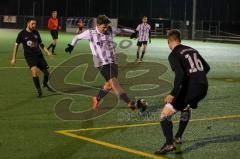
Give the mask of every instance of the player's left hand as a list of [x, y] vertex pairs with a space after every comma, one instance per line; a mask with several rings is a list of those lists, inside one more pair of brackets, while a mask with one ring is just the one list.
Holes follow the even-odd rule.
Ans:
[[164, 101], [166, 102], [164, 103], [172, 103], [175, 97], [171, 95], [167, 95], [169, 96], [166, 96]]
[[69, 46], [65, 49], [65, 52], [72, 54], [71, 53], [73, 49], [75, 47], [70, 44], [67, 45]]

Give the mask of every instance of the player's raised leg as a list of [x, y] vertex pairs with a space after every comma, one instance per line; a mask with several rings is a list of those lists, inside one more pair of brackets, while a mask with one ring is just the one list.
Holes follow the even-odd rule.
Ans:
[[117, 79], [118, 78], [113, 77], [115, 78], [110, 79], [109, 82], [112, 88], [116, 95], [120, 97], [120, 99], [121, 99], [127, 104], [129, 108], [133, 110], [136, 109], [135, 102], [133, 100], [131, 101], [127, 94], [124, 92]]

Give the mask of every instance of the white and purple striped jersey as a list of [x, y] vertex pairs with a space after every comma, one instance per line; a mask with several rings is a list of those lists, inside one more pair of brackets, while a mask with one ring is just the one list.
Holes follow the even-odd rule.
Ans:
[[142, 23], [141, 25], [140, 23], [136, 29], [138, 32], [138, 41], [142, 42], [143, 41], [148, 41], [149, 39], [149, 35], [151, 30], [151, 26], [150, 25], [146, 23], [147, 24]]
[[80, 34], [75, 36], [72, 41], [70, 45], [75, 46], [79, 40], [86, 39], [84, 40], [89, 40], [89, 42], [91, 50], [93, 57], [94, 66], [97, 67], [98, 67], [112, 63], [117, 64], [116, 54], [115, 53], [115, 49], [117, 45], [114, 41], [113, 43], [113, 32], [109, 29], [106, 34], [100, 33], [97, 28], [97, 27], [93, 29], [89, 29]]

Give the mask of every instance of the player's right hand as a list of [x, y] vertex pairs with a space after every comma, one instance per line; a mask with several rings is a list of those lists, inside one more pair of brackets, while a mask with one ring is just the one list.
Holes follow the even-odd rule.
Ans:
[[75, 47], [70, 44], [67, 45], [69, 46], [65, 49], [65, 52], [72, 54], [71, 53], [73, 49]]
[[137, 37], [137, 33], [135, 32], [130, 35], [130, 39], [136, 39]]
[[15, 65], [16, 63], [16, 59], [12, 59], [10, 62], [11, 65]]

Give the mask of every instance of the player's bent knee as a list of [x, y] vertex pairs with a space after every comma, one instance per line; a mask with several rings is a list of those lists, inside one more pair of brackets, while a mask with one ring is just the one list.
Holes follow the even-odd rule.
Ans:
[[119, 86], [118, 80], [114, 77], [112, 78], [108, 81], [108, 82], [111, 88]]
[[103, 88], [105, 90], [111, 90], [112, 88], [110, 84], [111, 83], [106, 82]]
[[191, 117], [191, 110], [189, 109], [187, 110], [183, 110], [181, 113], [180, 120], [183, 121], [189, 121]]
[[31, 68], [31, 72], [33, 77], [39, 76], [38, 75], [38, 71], [37, 66], [36, 68], [35, 66]]

